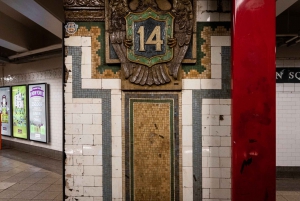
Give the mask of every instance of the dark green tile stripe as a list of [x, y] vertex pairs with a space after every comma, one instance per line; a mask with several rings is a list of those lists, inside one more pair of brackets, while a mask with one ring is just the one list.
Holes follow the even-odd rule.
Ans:
[[112, 200], [112, 162], [111, 156], [112, 152], [111, 147], [112, 140], [111, 133], [111, 90], [93, 89], [82, 89], [81, 86], [82, 82], [81, 81], [81, 47], [67, 47], [68, 51], [68, 55], [72, 56], [72, 86], [73, 98], [102, 98], [102, 141], [103, 139], [102, 147], [103, 169], [102, 178], [103, 176], [103, 200]]

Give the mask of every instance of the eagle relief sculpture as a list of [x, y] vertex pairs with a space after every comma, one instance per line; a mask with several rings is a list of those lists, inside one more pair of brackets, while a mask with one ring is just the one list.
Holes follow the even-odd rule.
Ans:
[[[175, 82], [181, 79], [181, 64], [187, 51], [193, 34], [194, 20], [192, 5], [192, 0], [110, 0], [108, 3], [109, 8], [108, 17], [108, 30], [110, 43], [118, 57], [121, 64], [122, 84], [122, 89], [130, 88], [127, 85], [135, 85], [135, 89], [143, 87], [149, 89], [155, 89], [155, 87], [172, 83], [181, 87], [181, 83]], [[172, 89], [180, 89], [179, 88], [173, 85]], [[123, 84], [123, 80], [127, 83], [125, 87]], [[164, 89], [162, 86], [160, 89]]]

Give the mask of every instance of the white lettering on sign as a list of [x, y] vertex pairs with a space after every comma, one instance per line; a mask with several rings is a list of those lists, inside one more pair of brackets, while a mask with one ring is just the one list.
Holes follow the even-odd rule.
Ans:
[[296, 79], [300, 80], [300, 76], [298, 75], [300, 72], [296, 72], [295, 75]]
[[283, 70], [281, 71], [279, 72], [281, 73], [276, 72], [276, 79], [278, 79], [278, 76], [281, 80], [284, 72], [284, 70]]

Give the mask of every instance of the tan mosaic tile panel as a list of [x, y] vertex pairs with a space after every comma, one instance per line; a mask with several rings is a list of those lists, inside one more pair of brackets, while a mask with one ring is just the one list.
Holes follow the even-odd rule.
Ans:
[[[94, 79], [99, 79], [104, 78], [108, 79], [115, 78], [120, 78], [120, 71], [116, 73], [109, 69], [107, 69], [101, 74], [98, 70], [97, 72], [97, 67], [102, 64], [101, 63], [100, 57], [97, 53], [97, 52], [101, 47], [100, 41], [97, 40], [97, 39], [101, 34], [101, 28], [96, 26], [92, 26], [90, 30], [90, 31], [85, 27], [84, 26], [80, 26], [75, 34], [69, 35], [71, 34], [66, 33], [66, 36], [76, 36], [91, 37], [91, 45], [92, 51], [91, 49], [92, 55], [92, 72], [91, 78]], [[106, 36], [101, 36], [104, 37]]]
[[201, 33], [201, 38], [205, 40], [205, 41], [201, 46], [201, 51], [206, 54], [201, 60], [202, 65], [207, 69], [203, 71], [205, 72], [200, 73], [196, 70], [195, 69], [191, 69], [187, 74], [183, 71], [182, 71], [184, 80], [185, 79], [191, 79], [195, 78], [200, 79], [211, 79], [211, 36], [229, 36], [231, 33], [230, 29], [228, 30], [223, 26], [219, 26], [215, 29], [213, 30], [210, 26], [206, 26]]
[[139, 201], [155, 200], [156, 201], [167, 201], [171, 199], [171, 173], [170, 142], [170, 103], [144, 103], [138, 102], [133, 104], [134, 124], [133, 132], [134, 140], [134, 159], [133, 163], [134, 173], [134, 200]]

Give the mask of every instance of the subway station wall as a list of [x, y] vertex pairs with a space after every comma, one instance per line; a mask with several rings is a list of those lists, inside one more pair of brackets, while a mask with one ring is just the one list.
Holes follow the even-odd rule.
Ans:
[[49, 113], [48, 115], [50, 127], [49, 131], [50, 135], [50, 142], [46, 144], [10, 137], [2, 136], [3, 139], [16, 142], [45, 148], [58, 151], [62, 151], [63, 130], [62, 129], [63, 106], [62, 97], [63, 94], [62, 89], [62, 66], [63, 57], [59, 57], [22, 64], [11, 64], [4, 66], [1, 75], [1, 86], [9, 86], [27, 84], [41, 83], [45, 83], [49, 84]]
[[[276, 86], [276, 144], [276, 166], [300, 166], [300, 132], [299, 134], [300, 126], [300, 83], [277, 83]], [[295, 67], [300, 68], [300, 60], [285, 58], [281, 58], [276, 60], [276, 67], [288, 67], [292, 68]]]
[[[103, 22], [76, 22], [78, 29], [75, 34], [65, 34], [65, 64], [68, 70], [64, 96], [65, 100], [65, 159], [66, 200], [128, 200], [127, 193], [130, 186], [125, 180], [129, 177], [125, 172], [129, 171], [126, 165], [126, 134], [127, 112], [141, 116], [132, 115], [132, 121], [140, 120], [147, 122], [139, 111], [129, 110], [125, 102], [137, 96], [143, 98], [145, 102], [155, 105], [146, 92], [125, 92], [121, 90], [120, 65], [105, 65], [105, 45], [104, 41], [105, 29]], [[217, 10], [217, 1], [197, 1], [197, 61], [195, 65], [183, 65], [182, 71], [183, 83], [183, 90], [176, 94], [152, 92], [155, 97], [161, 95], [176, 99], [179, 113], [178, 127], [179, 135], [178, 153], [179, 166], [177, 170], [179, 181], [174, 186], [179, 192], [179, 200], [189, 201], [196, 200], [212, 201], [221, 200], [231, 200], [231, 68], [230, 60], [231, 56], [231, 35], [230, 13], [207, 12], [207, 10]], [[231, 5], [230, 1], [223, 1], [224, 10], [230, 11]]]

